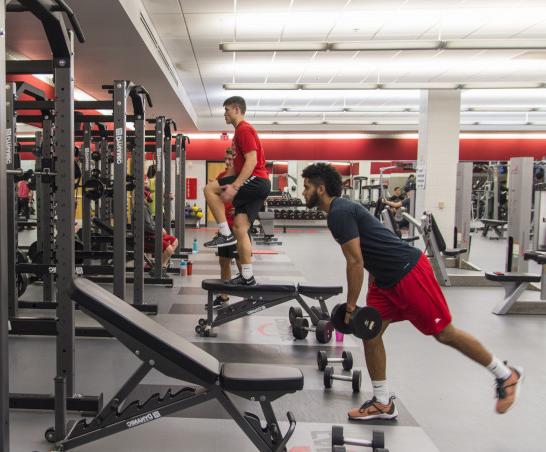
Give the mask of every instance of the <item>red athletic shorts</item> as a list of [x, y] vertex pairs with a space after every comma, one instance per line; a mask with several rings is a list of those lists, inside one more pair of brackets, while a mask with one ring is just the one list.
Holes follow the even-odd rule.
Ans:
[[421, 332], [426, 335], [435, 335], [441, 332], [452, 320], [450, 312], [441, 289], [436, 279], [432, 268], [427, 257], [423, 254], [413, 269], [394, 286], [390, 288], [379, 288], [373, 282], [368, 289], [367, 296], [367, 305], [376, 308], [379, 312], [383, 320], [389, 320], [393, 322], [408, 320]]
[[[153, 253], [155, 250], [155, 244], [154, 235], [146, 235], [145, 238], [144, 248], [145, 252], [149, 253]], [[176, 240], [175, 237], [165, 233], [163, 233], [162, 240], [162, 251], [164, 252], [169, 245], [173, 245]]]

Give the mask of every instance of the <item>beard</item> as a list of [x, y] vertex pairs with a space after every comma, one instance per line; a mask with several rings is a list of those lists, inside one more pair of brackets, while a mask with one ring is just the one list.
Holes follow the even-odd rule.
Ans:
[[306, 203], [306, 205], [308, 208], [312, 208], [317, 207], [319, 198], [318, 197], [317, 192], [313, 193], [309, 199]]

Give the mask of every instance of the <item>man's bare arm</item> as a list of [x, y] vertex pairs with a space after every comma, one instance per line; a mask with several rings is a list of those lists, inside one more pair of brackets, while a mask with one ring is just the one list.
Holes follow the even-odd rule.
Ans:
[[233, 181], [233, 186], [238, 190], [242, 184], [251, 176], [257, 163], [257, 151], [251, 151], [243, 155], [245, 158], [245, 162], [238, 176], [234, 182]]
[[353, 311], [356, 306], [361, 290], [363, 284], [364, 274], [364, 263], [360, 245], [360, 238], [358, 237], [348, 241], [342, 245], [342, 250], [346, 260], [346, 270], [348, 291], [347, 300], [348, 310]]

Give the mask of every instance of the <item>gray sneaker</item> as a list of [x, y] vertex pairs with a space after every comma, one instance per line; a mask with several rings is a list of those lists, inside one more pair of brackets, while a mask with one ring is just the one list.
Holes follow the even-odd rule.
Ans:
[[204, 243], [204, 246], [210, 248], [215, 248], [229, 246], [237, 243], [237, 242], [233, 234], [226, 236], [218, 232], [216, 236], [215, 236], [209, 241]]
[[252, 276], [248, 279], [245, 278], [240, 274], [234, 278], [228, 281], [227, 283], [228, 285], [241, 286], [253, 286], [257, 285], [257, 283], [254, 277], [255, 276]]

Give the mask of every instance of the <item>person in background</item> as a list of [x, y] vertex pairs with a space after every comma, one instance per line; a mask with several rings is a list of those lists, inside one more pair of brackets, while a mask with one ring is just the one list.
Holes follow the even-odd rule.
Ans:
[[29, 188], [29, 184], [26, 180], [22, 180], [17, 183], [18, 215], [24, 217], [28, 222], [30, 215], [30, 206], [33, 200], [33, 191]]
[[[149, 253], [153, 254], [155, 251], [155, 239], [156, 241], [155, 231], [156, 225], [151, 210], [151, 204], [153, 200], [152, 194], [149, 188], [145, 186], [144, 191], [145, 200], [144, 211], [144, 247], [145, 253]], [[161, 258], [162, 268], [161, 275], [157, 275], [154, 267], [150, 272], [150, 276], [158, 278], [163, 278], [167, 276], [166, 271], [171, 257], [174, 253], [178, 245], [178, 241], [176, 237], [169, 235], [163, 228], [162, 241], [162, 254]]]
[[[236, 259], [236, 263], [240, 273], [241, 271], [241, 266], [238, 257], [236, 244], [231, 244], [233, 245], [222, 247], [218, 247], [218, 254], [221, 273], [221, 280], [228, 281], [232, 278], [231, 267], [232, 259]], [[233, 166], [233, 156], [231, 148], [226, 148], [225, 161], [226, 168], [217, 176], [216, 180], [223, 178]], [[231, 202], [224, 202], [226, 219], [231, 230], [233, 226], [235, 208]], [[219, 294], [213, 302], [214, 307], [218, 307], [229, 301], [229, 298], [227, 294]]]

